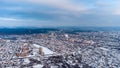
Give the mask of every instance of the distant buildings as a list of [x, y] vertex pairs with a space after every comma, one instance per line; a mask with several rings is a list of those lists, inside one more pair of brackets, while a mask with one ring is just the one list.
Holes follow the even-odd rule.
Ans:
[[[51, 33], [45, 34], [39, 34], [21, 35], [10, 35], [0, 36], [0, 68], [5, 68], [9, 67], [18, 68], [58, 68], [119, 68], [120, 66], [120, 54], [119, 50], [120, 50], [119, 44], [120, 32], [81, 32], [74, 34], [55, 32]], [[10, 38], [14, 37], [17, 39], [12, 39]]]

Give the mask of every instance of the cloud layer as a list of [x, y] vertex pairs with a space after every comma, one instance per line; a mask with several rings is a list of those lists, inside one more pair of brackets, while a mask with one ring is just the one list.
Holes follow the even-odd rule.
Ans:
[[0, 25], [3, 26], [7, 27], [24, 26], [31, 26], [35, 27], [48, 26], [120, 26], [120, 18], [119, 20], [120, 12], [120, 4], [119, 6], [120, 1], [118, 0], [85, 0], [87, 1], [81, 0], [46, 0], [4, 0], [2, 1], [0, 0]]

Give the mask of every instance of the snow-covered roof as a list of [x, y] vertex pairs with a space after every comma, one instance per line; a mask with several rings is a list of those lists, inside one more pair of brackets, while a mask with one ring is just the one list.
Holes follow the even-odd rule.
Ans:
[[42, 68], [44, 66], [39, 64], [38, 65], [34, 65], [33, 68]]

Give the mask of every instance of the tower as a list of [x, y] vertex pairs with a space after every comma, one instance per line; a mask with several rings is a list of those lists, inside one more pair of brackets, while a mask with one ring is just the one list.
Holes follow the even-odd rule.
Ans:
[[43, 55], [43, 50], [41, 46], [39, 49], [39, 54], [42, 55]]

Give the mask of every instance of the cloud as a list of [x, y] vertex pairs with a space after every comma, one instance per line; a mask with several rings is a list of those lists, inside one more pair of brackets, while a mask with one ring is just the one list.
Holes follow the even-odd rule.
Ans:
[[116, 9], [113, 14], [116, 15], [120, 15], [120, 9]]
[[74, 3], [69, 0], [28, 0], [33, 3], [44, 4], [50, 6], [51, 6], [65, 10], [70, 11], [72, 11], [75, 12], [73, 11], [78, 12], [85, 11], [86, 9], [84, 6], [80, 5], [78, 5]]
[[[92, 3], [91, 1], [79, 0], [80, 1], [76, 0], [3, 0], [3, 4], [0, 0], [0, 25], [3, 25], [8, 24], [7, 26], [38, 26], [36, 27], [43, 26], [61, 26], [59, 25], [67, 26], [71, 26], [75, 25], [79, 26], [89, 26], [91, 25], [96, 26], [113, 25], [116, 20], [116, 19], [112, 18], [115, 17], [116, 15], [120, 15], [119, 4], [117, 2], [119, 1], [107, 0], [92, 0]], [[112, 14], [114, 14], [113, 17], [112, 16]], [[5, 22], [5, 23], [6, 24], [3, 23], [1, 22]], [[119, 21], [118, 18], [117, 21]], [[109, 18], [110, 16], [111, 18]]]
[[120, 1], [118, 0], [116, 2], [116, 3], [115, 7], [113, 11], [113, 14], [118, 15], [120, 15]]
[[12, 2], [16, 2], [29, 3], [33, 5], [33, 4], [40, 5], [50, 6], [56, 8], [63, 10], [64, 10], [72, 12], [78, 12], [78, 13], [86, 11], [87, 9], [84, 5], [80, 4], [77, 4], [75, 3], [71, 0], [12, 0], [8, 1], [10, 0], [4, 0], [7, 1]]
[[11, 21], [18, 21], [18, 19], [12, 18], [10, 18], [0, 17], [0, 20], [4, 20]]
[[118, 0], [97, 0], [96, 3], [96, 9], [99, 9], [100, 12], [104, 14], [115, 15], [120, 15], [120, 1]]
[[0, 17], [0, 27], [37, 27], [46, 26], [48, 23], [52, 23], [53, 21], [40, 20], [32, 19], [26, 19], [28, 20], [24, 19], [10, 18], [4, 17]]

